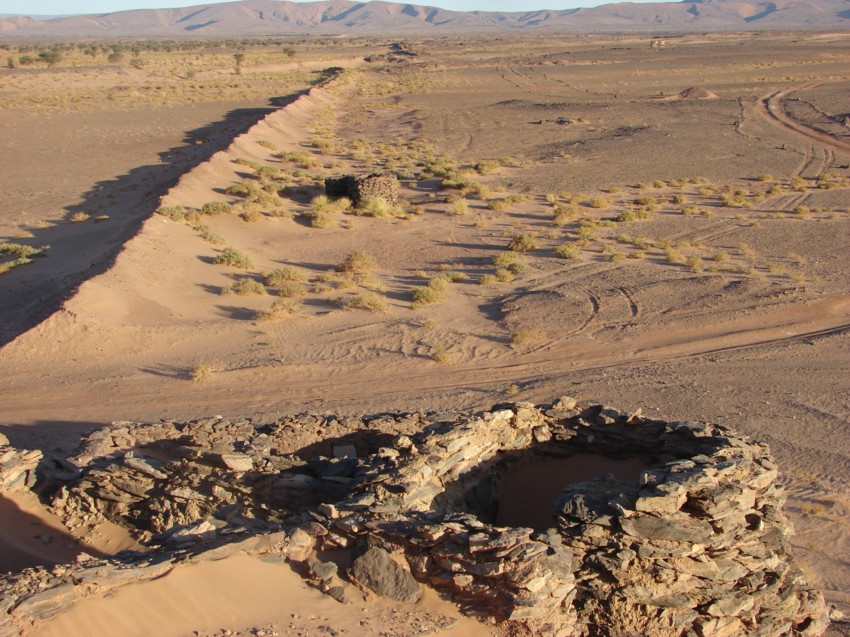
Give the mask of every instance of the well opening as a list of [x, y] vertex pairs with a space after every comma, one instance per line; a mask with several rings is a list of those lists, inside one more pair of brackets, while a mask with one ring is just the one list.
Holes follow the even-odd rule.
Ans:
[[594, 451], [576, 450], [565, 442], [504, 453], [494, 460], [484, 463], [446, 486], [446, 490], [433, 501], [433, 509], [441, 514], [456, 513], [473, 513], [481, 522], [498, 527], [523, 527], [541, 531], [557, 527], [556, 516], [560, 499], [566, 488], [580, 483], [595, 482], [597, 492], [601, 484], [609, 484], [614, 498], [617, 485], [627, 483], [633, 488], [637, 488], [642, 472], [658, 465], [658, 458], [648, 454], [612, 456]]

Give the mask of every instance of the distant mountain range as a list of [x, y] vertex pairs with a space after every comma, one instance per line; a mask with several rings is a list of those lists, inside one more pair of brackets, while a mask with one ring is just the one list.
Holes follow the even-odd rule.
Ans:
[[515, 29], [622, 31], [694, 31], [792, 29], [847, 29], [850, 25], [850, 0], [781, 0], [748, 2], [740, 0], [694, 0], [681, 2], [608, 4], [593, 8], [515, 12], [460, 12], [426, 6], [378, 1], [362, 2], [331, 0], [298, 3], [282, 0], [245, 0], [237, 2], [170, 9], [130, 10], [111, 13], [43, 18], [16, 16], [0, 18], [0, 40], [13, 37], [44, 38], [71, 37], [171, 37], [200, 36], [223, 37], [277, 35], [410, 33]]

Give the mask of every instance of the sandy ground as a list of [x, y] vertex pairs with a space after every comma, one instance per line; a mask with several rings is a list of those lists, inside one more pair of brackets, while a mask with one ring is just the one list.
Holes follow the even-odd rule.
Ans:
[[[504, 399], [544, 402], [564, 393], [673, 419], [716, 420], [770, 444], [782, 468], [797, 536], [793, 542], [804, 569], [839, 609], [850, 612], [850, 477], [847, 255], [850, 251], [847, 129], [848, 57], [843, 38], [780, 36], [690, 36], [659, 53], [639, 39], [454, 43], [385, 72], [373, 67], [275, 113], [176, 183], [163, 203], [198, 208], [208, 201], [236, 201], [222, 192], [252, 172], [232, 160], [242, 157], [293, 172], [260, 141], [284, 151], [308, 151], [330, 172], [367, 171], [390, 152], [380, 147], [419, 138], [459, 162], [512, 156], [514, 163], [478, 180], [527, 198], [503, 211], [491, 210], [481, 198], [468, 194], [466, 214], [454, 214], [432, 182], [404, 182], [402, 197], [422, 214], [378, 219], [339, 214], [328, 229], [311, 228], [300, 214], [317, 190], [306, 182], [283, 198], [289, 216], [267, 216], [252, 224], [230, 214], [203, 219], [230, 244], [250, 256], [254, 266], [246, 272], [210, 264], [223, 248], [202, 241], [194, 229], [159, 215], [139, 217], [133, 238], [117, 237], [119, 254], [84, 282], [60, 310], [0, 350], [3, 431], [15, 444], [57, 452], [71, 448], [81, 429], [115, 420], [185, 419], [211, 414], [267, 420], [296, 412], [377, 413], [386, 410], [483, 409]], [[299, 315], [278, 321], [256, 320], [277, 297], [220, 294], [243, 275], [254, 278], [286, 264], [309, 275]], [[336, 299], [354, 292], [318, 284], [354, 248], [373, 255], [386, 313], [341, 308]], [[579, 237], [578, 222], [557, 227], [547, 195], [566, 206], [572, 192], [583, 217], [603, 222], [573, 260], [560, 258], [553, 248]], [[528, 266], [511, 281], [478, 285], [514, 235], [535, 232], [538, 246], [518, 257]], [[443, 302], [410, 310], [411, 289], [445, 270], [469, 276], [451, 285]], [[12, 300], [24, 277], [60, 277], [73, 257], [50, 256], [1, 276]], [[225, 614], [206, 624], [179, 611], [170, 616], [177, 630], [250, 627]], [[612, 222], [637, 199], [650, 196], [663, 202], [647, 221]], [[324, 154], [312, 145], [317, 125], [335, 130], [341, 148]], [[719, 97], [708, 100], [669, 99], [692, 85], [704, 85]], [[193, 365], [213, 361], [220, 370], [202, 383], [189, 381]], [[719, 204], [720, 187], [746, 191], [747, 206]], [[685, 214], [670, 202], [678, 194], [711, 214]], [[65, 225], [56, 237], [80, 248], [90, 242]], [[701, 194], [699, 184], [669, 182], [704, 175], [719, 191]], [[322, 438], [324, 431], [300, 432], [304, 446]], [[678, 250], [691, 265], [665, 257], [664, 245]], [[145, 599], [169, 593], [152, 582]], [[90, 610], [85, 621], [99, 622], [107, 610]], [[784, 186], [778, 194], [765, 193], [774, 181]], [[595, 196], [608, 198], [600, 209], [589, 203]]]
[[[92, 635], [121, 635], [127, 637], [143, 637], [147, 635], [282, 635], [297, 636], [318, 635], [385, 635], [389, 637], [430, 634], [451, 637], [489, 633], [487, 629], [473, 620], [460, 616], [457, 610], [430, 591], [416, 604], [401, 606], [364, 596], [344, 605], [305, 585], [304, 581], [285, 564], [267, 563], [258, 558], [238, 555], [223, 560], [178, 568], [158, 580], [124, 587], [107, 599], [85, 600], [34, 633], [44, 637], [84, 637]], [[228, 586], [216, 585], [227, 580]]]

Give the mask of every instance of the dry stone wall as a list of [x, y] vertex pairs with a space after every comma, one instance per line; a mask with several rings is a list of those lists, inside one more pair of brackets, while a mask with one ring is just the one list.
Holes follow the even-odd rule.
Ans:
[[[482, 414], [405, 414], [360, 421], [372, 430], [325, 447], [320, 454], [287, 452], [287, 436], [301, 426], [330, 425], [330, 417], [306, 416], [262, 427], [215, 418], [186, 423], [118, 424], [90, 435], [70, 463], [80, 472], [57, 492], [53, 507], [73, 526], [108, 519], [126, 525], [155, 548], [143, 554], [57, 568], [60, 572], [31, 571], [0, 581], [4, 601], [0, 607], [0, 637], [59, 612], [77, 599], [183, 562], [234, 551], [270, 553], [299, 564], [315, 585], [343, 602], [351, 582], [385, 595], [398, 590], [404, 601], [417, 600], [421, 583], [437, 587], [468, 612], [537, 635], [639, 635], [714, 637], [729, 635], [819, 635], [829, 623], [822, 595], [808, 586], [792, 560], [788, 539], [791, 532], [775, 467], [766, 446], [746, 440], [717, 425], [659, 421], [597, 405], [580, 407], [565, 397], [551, 405], [510, 404]], [[619, 480], [606, 474], [566, 486], [551, 507], [551, 524], [541, 529], [499, 526], [494, 518], [502, 484], [516, 467], [555, 457], [568, 460], [589, 453], [619, 460], [640, 457], [647, 463], [638, 480]], [[352, 554], [354, 566], [346, 572], [316, 556], [326, 550]], [[80, 588], [76, 583], [94, 578], [100, 588]], [[400, 570], [392, 555], [403, 558], [409, 568]]]
[[393, 173], [381, 173], [369, 175], [364, 177], [346, 176], [335, 178], [326, 178], [325, 183], [326, 193], [332, 197], [348, 197], [356, 206], [371, 198], [380, 198], [395, 206], [399, 200], [399, 181]]

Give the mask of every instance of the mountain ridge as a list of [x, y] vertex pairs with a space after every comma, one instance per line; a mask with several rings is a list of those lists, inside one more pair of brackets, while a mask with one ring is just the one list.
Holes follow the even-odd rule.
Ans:
[[40, 19], [24, 16], [0, 17], [0, 36], [39, 37], [150, 37], [308, 35], [434, 32], [515, 29], [699, 31], [703, 30], [840, 29], [850, 27], [850, 0], [688, 0], [680, 2], [635, 3], [623, 2], [588, 8], [557, 10], [544, 9], [515, 12], [483, 11], [462, 12], [424, 5], [383, 1], [357, 2], [349, 0], [326, 0], [298, 3], [287, 0], [244, 0], [210, 5], [197, 5], [173, 9], [141, 9]]

